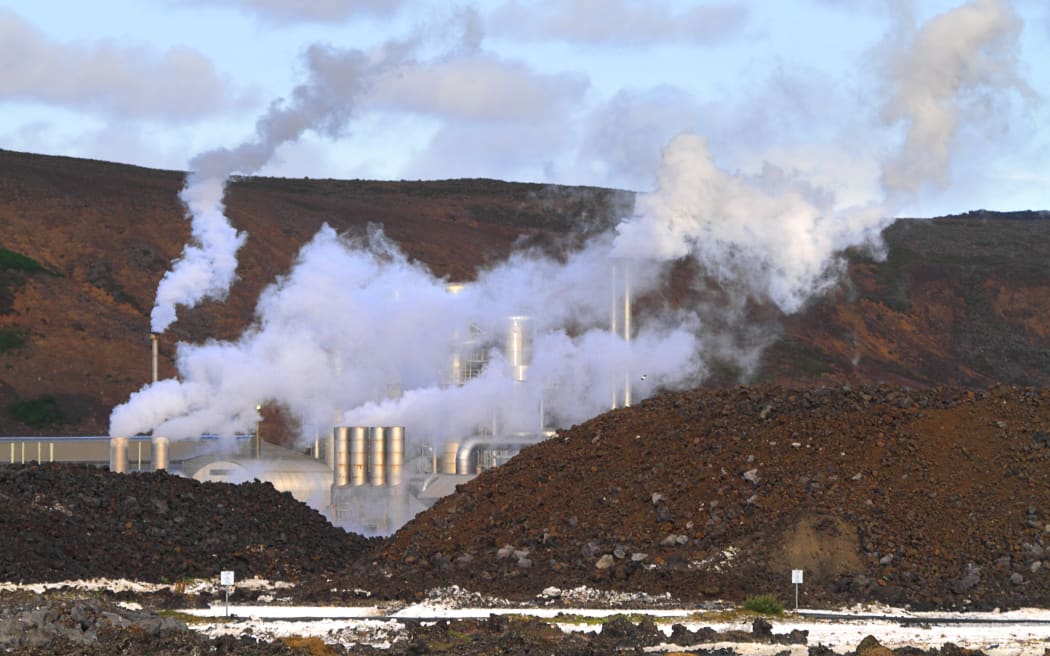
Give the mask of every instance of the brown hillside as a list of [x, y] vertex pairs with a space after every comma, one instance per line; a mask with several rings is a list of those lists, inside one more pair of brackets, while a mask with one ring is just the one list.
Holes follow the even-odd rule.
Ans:
[[[177, 197], [184, 174], [92, 161], [0, 151], [0, 351], [0, 435], [105, 434], [111, 409], [149, 381], [149, 315], [157, 283], [188, 238], [190, 228]], [[889, 382], [919, 387], [938, 385], [984, 386], [996, 382], [1050, 386], [1050, 220], [1045, 213], [977, 214], [942, 219], [898, 221], [886, 233], [890, 257], [881, 264], [856, 254], [838, 291], [791, 318], [767, 308], [751, 308], [763, 331], [776, 336], [751, 381], [791, 385]], [[370, 223], [378, 224], [412, 257], [449, 279], [469, 279], [483, 263], [503, 256], [522, 241], [550, 245], [610, 226], [630, 211], [632, 196], [625, 192], [476, 180], [389, 182], [247, 178], [231, 182], [226, 199], [232, 224], [250, 235], [240, 254], [239, 278], [225, 303], [207, 302], [181, 315], [162, 341], [160, 376], [172, 376], [175, 342], [234, 338], [249, 324], [258, 292], [288, 269], [298, 250], [325, 221], [340, 231], [362, 231]], [[68, 423], [26, 423], [11, 416], [12, 404], [38, 400]], [[685, 265], [668, 297], [686, 299], [694, 273]], [[715, 369], [715, 384], [740, 383], [743, 373], [729, 363]]]
[[[0, 265], [0, 332], [25, 336], [25, 344], [0, 351], [0, 435], [105, 434], [110, 410], [149, 380], [149, 315], [158, 283], [189, 237], [190, 226], [177, 195], [184, 181], [183, 174], [94, 161], [0, 151], [0, 247], [41, 264], [47, 271], [26, 271]], [[248, 178], [230, 183], [225, 204], [233, 224], [250, 235], [239, 255], [238, 277], [225, 303], [206, 302], [194, 310], [184, 310], [162, 340], [160, 377], [173, 376], [174, 342], [234, 338], [249, 324], [259, 291], [288, 270], [300, 247], [326, 222], [339, 231], [362, 231], [376, 223], [412, 257], [427, 264], [435, 275], [455, 280], [471, 279], [479, 265], [505, 255], [519, 242], [551, 243], [550, 237], [595, 229], [611, 217], [623, 215], [632, 202], [629, 194], [592, 188], [563, 188], [482, 180], [464, 180], [415, 183]], [[51, 396], [70, 423], [28, 426], [12, 418], [7, 410], [13, 403]]]

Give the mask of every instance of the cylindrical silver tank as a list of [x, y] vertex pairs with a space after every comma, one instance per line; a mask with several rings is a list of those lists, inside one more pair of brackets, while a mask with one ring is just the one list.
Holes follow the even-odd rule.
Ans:
[[402, 485], [403, 479], [403, 469], [405, 445], [404, 426], [386, 427], [385, 440], [387, 481], [387, 485], [392, 486]]
[[125, 473], [127, 469], [127, 458], [128, 438], [124, 437], [110, 437], [110, 462], [109, 467], [111, 472], [118, 473]]
[[443, 474], [455, 475], [457, 466], [457, 455], [459, 447], [459, 443], [454, 441], [446, 444], [439, 463], [439, 471]]
[[367, 448], [368, 428], [360, 426], [355, 426], [350, 429], [349, 445], [350, 451], [350, 484], [354, 486], [362, 486], [366, 484], [367, 480], [366, 465], [367, 467]]
[[375, 426], [368, 429], [370, 442], [368, 452], [369, 459], [368, 466], [368, 474], [371, 485], [376, 486], [385, 486], [385, 438], [386, 428]]
[[168, 470], [169, 466], [169, 438], [165, 437], [155, 436], [151, 438], [152, 448], [152, 463], [154, 471]]
[[334, 429], [335, 456], [333, 472], [333, 484], [338, 487], [342, 487], [348, 485], [350, 476], [350, 452], [348, 443], [349, 439], [350, 427], [339, 426]]
[[508, 320], [508, 326], [506, 339], [505, 356], [511, 368], [512, 376], [516, 382], [526, 382], [529, 363], [531, 359], [532, 340], [531, 329], [531, 318], [523, 316], [510, 316]]

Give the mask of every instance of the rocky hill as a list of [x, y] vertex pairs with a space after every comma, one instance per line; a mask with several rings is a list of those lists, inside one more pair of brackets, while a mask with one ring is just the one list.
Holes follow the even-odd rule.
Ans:
[[[188, 238], [190, 227], [177, 196], [184, 174], [101, 162], [0, 151], [0, 435], [105, 434], [110, 410], [149, 379], [149, 316], [157, 284]], [[919, 387], [935, 385], [985, 386], [992, 383], [1050, 386], [1050, 216], [1045, 212], [975, 213], [932, 220], [899, 220], [885, 232], [889, 257], [882, 263], [855, 253], [840, 287], [796, 316], [785, 317], [769, 306], [746, 308], [766, 347], [758, 371], [742, 371], [732, 362], [716, 363], [712, 384], [755, 382], [796, 386], [887, 382]], [[172, 376], [175, 342], [234, 338], [249, 324], [259, 291], [289, 268], [298, 250], [326, 222], [340, 231], [360, 231], [376, 223], [413, 258], [451, 280], [470, 280], [478, 268], [525, 242], [550, 248], [610, 226], [631, 211], [633, 195], [605, 189], [560, 187], [481, 180], [390, 182], [247, 178], [231, 181], [226, 200], [233, 225], [251, 235], [239, 256], [238, 278], [225, 303], [208, 302], [183, 313], [162, 340], [160, 376]], [[668, 294], [688, 303], [698, 273], [682, 265]], [[279, 418], [269, 411], [264, 435], [280, 436]]]

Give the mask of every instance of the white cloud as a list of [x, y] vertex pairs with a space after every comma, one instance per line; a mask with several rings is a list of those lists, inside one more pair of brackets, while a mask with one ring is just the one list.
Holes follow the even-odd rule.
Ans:
[[0, 10], [0, 101], [28, 101], [94, 113], [108, 117], [141, 118], [180, 121], [194, 119], [214, 113], [230, 104], [230, 83], [217, 73], [209, 60], [196, 50], [178, 47], [158, 52], [145, 45], [128, 46], [102, 41], [91, 44], [54, 42], [12, 11]]
[[225, 4], [256, 15], [265, 20], [275, 22], [336, 23], [363, 15], [376, 16], [387, 16], [393, 14], [404, 4], [404, 0], [172, 0], [181, 4], [208, 5]]
[[481, 53], [428, 62], [406, 65], [378, 80], [372, 92], [370, 104], [375, 107], [464, 120], [493, 121], [530, 121], [559, 114], [582, 100], [588, 85], [586, 78], [575, 74], [537, 74], [520, 62], [503, 60], [491, 54]]
[[524, 3], [513, 0], [494, 10], [489, 18], [491, 31], [530, 40], [557, 40], [604, 45], [628, 45], [680, 43], [706, 43], [720, 40], [740, 30], [747, 21], [748, 10], [739, 4], [725, 3], [706, 4], [677, 12], [663, 2], [648, 2], [632, 0], [576, 0], [569, 2]]
[[556, 177], [562, 155], [572, 147], [573, 132], [558, 121], [544, 123], [496, 124], [448, 123], [438, 130], [427, 145], [406, 167], [405, 178], [442, 179], [464, 177], [484, 177], [523, 181], [550, 181]]

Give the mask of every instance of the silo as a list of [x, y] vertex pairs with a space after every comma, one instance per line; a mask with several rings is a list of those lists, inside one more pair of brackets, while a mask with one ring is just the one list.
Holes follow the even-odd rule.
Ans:
[[368, 453], [368, 474], [370, 485], [379, 487], [385, 485], [385, 438], [386, 428], [375, 426], [368, 429], [369, 438]]
[[386, 427], [385, 441], [387, 485], [392, 486], [402, 485], [403, 480], [403, 469], [405, 445], [404, 426]]
[[350, 471], [350, 460], [349, 439], [350, 427], [339, 426], [334, 429], [335, 458], [333, 472], [333, 484], [338, 487], [342, 487], [349, 484]]
[[368, 428], [360, 426], [355, 426], [350, 429], [349, 445], [350, 451], [350, 481], [352, 486], [362, 486], [366, 484], [367, 478], [366, 468], [367, 462], [367, 448]]

